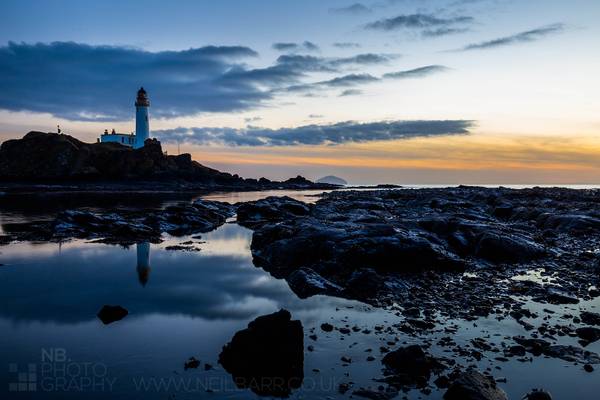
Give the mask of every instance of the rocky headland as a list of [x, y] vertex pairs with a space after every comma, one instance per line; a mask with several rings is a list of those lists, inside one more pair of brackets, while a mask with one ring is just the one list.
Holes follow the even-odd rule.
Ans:
[[325, 183], [314, 183], [300, 176], [279, 182], [266, 179], [247, 179], [207, 167], [192, 159], [190, 154], [170, 155], [164, 153], [160, 143], [154, 139], [147, 140], [143, 148], [135, 149], [116, 143], [85, 143], [71, 136], [63, 134], [31, 131], [20, 139], [6, 140], [0, 147], [0, 190], [15, 192], [24, 191], [55, 191], [60, 190], [83, 191], [191, 191], [293, 189], [331, 189], [337, 186]]

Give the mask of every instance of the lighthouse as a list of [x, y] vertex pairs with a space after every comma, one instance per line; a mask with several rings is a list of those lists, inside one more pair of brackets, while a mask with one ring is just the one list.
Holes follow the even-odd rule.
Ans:
[[143, 87], [138, 90], [135, 104], [136, 108], [136, 120], [135, 141], [133, 146], [135, 149], [143, 147], [145, 140], [149, 138], [150, 134], [149, 125], [149, 119], [148, 110], [150, 103], [148, 98], [147, 93]]
[[148, 109], [150, 104], [147, 93], [142, 86], [138, 91], [135, 103], [136, 111], [136, 127], [135, 132], [127, 133], [117, 133], [114, 128], [110, 134], [108, 129], [105, 129], [98, 140], [99, 143], [117, 143], [123, 146], [130, 147], [136, 149], [143, 148], [146, 140], [150, 138], [149, 120]]
[[141, 285], [145, 286], [148, 281], [150, 273], [150, 246], [149, 242], [142, 242], [136, 244], [137, 257], [137, 268], [138, 278]]

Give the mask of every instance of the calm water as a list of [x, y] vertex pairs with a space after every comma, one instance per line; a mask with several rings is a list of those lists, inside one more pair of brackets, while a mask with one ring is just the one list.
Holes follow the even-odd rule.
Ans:
[[[231, 222], [198, 239], [166, 237], [160, 245], [139, 244], [129, 248], [76, 241], [60, 244], [19, 243], [0, 247], [0, 349], [1, 358], [0, 398], [18, 399], [75, 398], [148, 398], [152, 399], [225, 398], [258, 398], [251, 391], [236, 388], [231, 378], [217, 363], [222, 346], [256, 317], [285, 308], [303, 323], [305, 338], [305, 377], [302, 387], [292, 393], [292, 398], [347, 398], [337, 393], [338, 383], [353, 381], [356, 387], [378, 387], [372, 379], [382, 375], [378, 348], [390, 340], [411, 343], [422, 343], [421, 339], [391, 335], [323, 333], [318, 327], [324, 322], [372, 329], [377, 324], [390, 324], [404, 320], [390, 311], [375, 309], [354, 301], [318, 296], [303, 300], [297, 298], [284, 281], [275, 279], [263, 270], [253, 266], [249, 249], [252, 232]], [[501, 385], [512, 398], [519, 398], [533, 387], [546, 387], [557, 398], [595, 399], [600, 387], [597, 373], [587, 374], [578, 367], [560, 360], [536, 358], [532, 363], [511, 362], [495, 364], [503, 368], [492, 372], [497, 377], [507, 377], [508, 383]], [[482, 319], [473, 323], [458, 322], [460, 328], [454, 339], [461, 344], [476, 336], [489, 336], [494, 343], [500, 343], [504, 335], [526, 334], [514, 320]], [[123, 320], [104, 326], [95, 316], [103, 304], [120, 304], [131, 312]], [[2, 221], [13, 221], [34, 215], [37, 219], [46, 215], [38, 208], [34, 214], [26, 206], [16, 207], [1, 212]], [[560, 312], [578, 313], [579, 307], [599, 312], [600, 303], [596, 302], [558, 308], [531, 304], [529, 308], [553, 308]], [[184, 371], [184, 362], [191, 356], [214, 366], [213, 370], [195, 369]], [[165, 246], [193, 240], [199, 252], [167, 251]], [[219, 198], [233, 202], [249, 199], [245, 193]], [[341, 355], [353, 358], [350, 366], [342, 366]], [[434, 345], [430, 351], [443, 356], [445, 349]], [[156, 201], [156, 208], [181, 199]], [[430, 397], [439, 400], [444, 392], [434, 390]], [[434, 332], [428, 337], [434, 339], [448, 335], [442, 332]], [[600, 352], [600, 342], [588, 346], [589, 350]], [[316, 341], [308, 338], [312, 327], [319, 337]], [[491, 366], [485, 358], [479, 364], [480, 370]], [[408, 398], [424, 397], [419, 391], [412, 391]], [[377, 359], [368, 363], [369, 347]], [[567, 337], [561, 344], [576, 343]], [[294, 193], [296, 197], [315, 193]], [[314, 351], [307, 351], [308, 344], [314, 346]], [[118, 207], [135, 206], [126, 202]]]

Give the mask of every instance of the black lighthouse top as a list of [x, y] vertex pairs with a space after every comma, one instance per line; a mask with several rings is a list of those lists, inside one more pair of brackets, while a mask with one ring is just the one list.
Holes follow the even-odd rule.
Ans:
[[135, 104], [135, 106], [142, 106], [149, 107], [150, 103], [148, 97], [147, 98], [147, 93], [143, 87], [142, 87], [138, 90], [137, 94], [137, 98]]

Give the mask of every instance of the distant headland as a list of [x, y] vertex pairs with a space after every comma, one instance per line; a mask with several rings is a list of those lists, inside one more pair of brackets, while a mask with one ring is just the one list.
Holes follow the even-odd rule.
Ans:
[[264, 178], [256, 179], [246, 178], [207, 167], [192, 159], [190, 154], [168, 155], [162, 150], [160, 142], [155, 139], [146, 139], [144, 145], [139, 148], [114, 142], [85, 143], [69, 135], [59, 133], [31, 131], [20, 139], [6, 140], [0, 147], [0, 182], [6, 187], [30, 186], [42, 184], [48, 189], [67, 185], [74, 189], [96, 189], [134, 190], [138, 189], [164, 191], [179, 190], [251, 190], [286, 189], [330, 189], [338, 186], [312, 182], [300, 176], [279, 182]]

